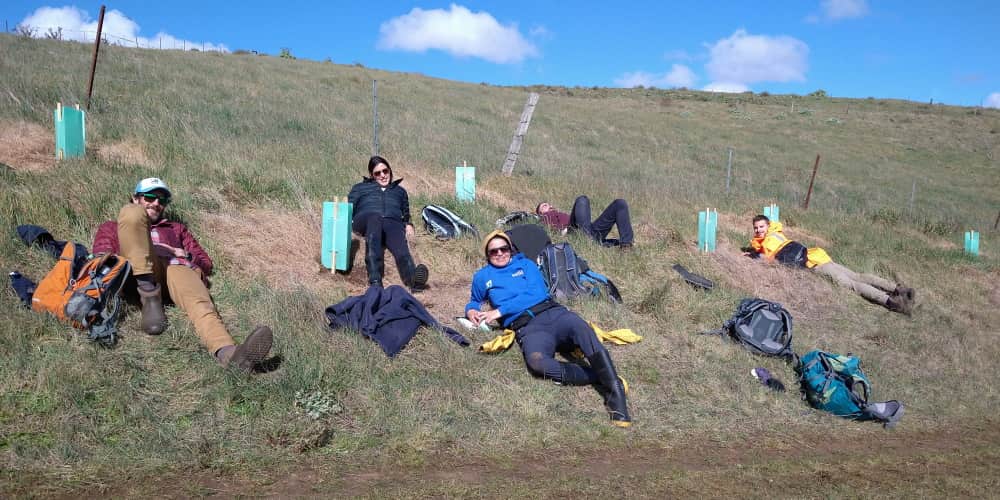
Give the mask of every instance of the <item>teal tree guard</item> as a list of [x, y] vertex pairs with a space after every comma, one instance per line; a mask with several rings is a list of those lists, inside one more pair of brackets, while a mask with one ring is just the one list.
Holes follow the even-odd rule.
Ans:
[[716, 248], [716, 242], [718, 218], [718, 214], [717, 210], [707, 209], [704, 211], [700, 211], [698, 215], [698, 247], [700, 252], [714, 252]]
[[773, 222], [779, 222], [780, 209], [778, 205], [771, 203], [773, 204], [768, 205], [763, 208], [763, 215]]
[[85, 111], [79, 109], [78, 105], [74, 108], [65, 107], [58, 103], [54, 113], [56, 152], [56, 158], [60, 160], [66, 158], [81, 157], [85, 156]]
[[974, 256], [979, 256], [979, 251], [980, 235], [978, 231], [971, 230], [964, 233], [965, 251], [967, 253]]
[[323, 201], [321, 249], [321, 263], [325, 268], [333, 270], [346, 271], [349, 265], [351, 238], [351, 224], [353, 212], [353, 205], [345, 201], [340, 201], [335, 198], [333, 202]]
[[475, 201], [476, 190], [475, 167], [470, 167], [463, 161], [463, 166], [456, 166], [456, 172], [455, 176], [456, 182], [456, 196], [459, 201]]

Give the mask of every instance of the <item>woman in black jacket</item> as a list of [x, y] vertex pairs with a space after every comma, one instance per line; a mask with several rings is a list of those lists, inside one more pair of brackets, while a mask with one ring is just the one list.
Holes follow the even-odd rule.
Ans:
[[425, 264], [415, 265], [407, 245], [407, 237], [413, 237], [414, 229], [410, 221], [409, 199], [406, 190], [399, 185], [403, 179], [393, 180], [393, 174], [388, 161], [379, 156], [371, 156], [368, 166], [369, 177], [353, 186], [348, 196], [348, 201], [353, 204], [354, 213], [352, 223], [353, 231], [364, 237], [366, 244], [365, 262], [369, 284], [381, 286], [384, 272], [384, 251], [387, 247], [394, 257], [402, 281], [414, 291], [423, 289], [427, 283], [429, 272]]

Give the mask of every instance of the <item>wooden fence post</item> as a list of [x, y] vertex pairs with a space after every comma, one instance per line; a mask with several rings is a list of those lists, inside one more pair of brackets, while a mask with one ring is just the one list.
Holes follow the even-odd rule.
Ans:
[[726, 183], [726, 194], [729, 195], [730, 191], [731, 170], [733, 154], [733, 149], [729, 147], [728, 152], [727, 172]]
[[90, 111], [90, 107], [93, 85], [99, 49], [101, 42], [101, 37], [105, 10], [105, 6], [103, 4], [100, 10], [92, 62], [87, 91], [86, 111]]
[[503, 173], [507, 176], [510, 176], [517, 160], [523, 140], [529, 126], [532, 115], [539, 98], [539, 94], [533, 92], [530, 93], [520, 119], [519, 125], [515, 133], [504, 163], [502, 169]]
[[809, 204], [816, 174], [818, 169], [818, 165], [820, 161], [820, 155], [817, 154], [812, 174], [804, 204], [803, 208], [808, 209]]

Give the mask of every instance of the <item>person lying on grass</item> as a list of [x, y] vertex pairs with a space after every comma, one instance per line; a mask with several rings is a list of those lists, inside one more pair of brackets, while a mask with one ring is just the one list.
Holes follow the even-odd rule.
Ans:
[[403, 179], [394, 180], [392, 170], [387, 160], [379, 156], [371, 156], [368, 165], [369, 176], [353, 186], [348, 196], [348, 201], [353, 204], [352, 230], [365, 238], [365, 262], [369, 285], [382, 286], [384, 273], [384, 252], [387, 247], [394, 257], [401, 281], [414, 292], [425, 288], [429, 275], [428, 268], [423, 264], [416, 265], [407, 245], [407, 237], [413, 237], [414, 229], [411, 223], [408, 195], [405, 189], [399, 185]]
[[[613, 425], [627, 428], [631, 422], [627, 407], [624, 380], [619, 377], [609, 354], [589, 324], [578, 315], [552, 300], [537, 265], [520, 253], [512, 254], [512, 243], [506, 233], [494, 231], [484, 239], [483, 249], [487, 263], [473, 276], [470, 301], [465, 308], [465, 317], [476, 324], [497, 320], [505, 328], [515, 331], [515, 338], [521, 348], [527, 368], [532, 375], [564, 385], [593, 385], [601, 394]], [[555, 352], [570, 352], [579, 347], [587, 359], [589, 366], [573, 363], [557, 361], [554, 357]], [[487, 300], [494, 308], [485, 312], [481, 310]]]
[[757, 215], [752, 219], [753, 227], [753, 236], [748, 247], [743, 248], [745, 255], [756, 258], [762, 256], [769, 260], [796, 267], [806, 267], [830, 278], [836, 283], [853, 291], [869, 301], [883, 306], [892, 311], [907, 315], [911, 315], [915, 293], [913, 289], [874, 275], [857, 273], [833, 261], [821, 247], [807, 248], [803, 245], [784, 236], [782, 224], [778, 222], [772, 222], [765, 215]]
[[130, 202], [120, 209], [117, 220], [103, 222], [97, 230], [93, 246], [93, 254], [116, 253], [130, 261], [142, 307], [141, 327], [145, 333], [157, 336], [168, 327], [163, 307], [164, 300], [163, 287], [173, 302], [184, 310], [191, 321], [201, 342], [219, 363], [246, 373], [266, 357], [272, 347], [273, 335], [269, 326], [257, 326], [242, 344], [236, 345], [218, 313], [207, 288], [206, 277], [212, 273], [214, 263], [185, 225], [165, 218], [163, 213], [173, 197], [165, 182], [158, 178], [145, 178], [137, 183]]
[[[540, 216], [543, 223], [551, 227], [557, 231], [565, 233], [568, 229], [578, 229], [596, 242], [605, 246], [618, 246], [624, 250], [630, 249], [633, 244], [634, 237], [630, 219], [630, 214], [627, 202], [622, 199], [617, 199], [607, 206], [596, 220], [591, 221], [591, 207], [589, 197], [581, 195], [576, 198], [571, 213], [561, 212], [547, 202], [541, 202], [536, 207], [535, 213]], [[619, 240], [605, 239], [613, 226], [618, 226]]]

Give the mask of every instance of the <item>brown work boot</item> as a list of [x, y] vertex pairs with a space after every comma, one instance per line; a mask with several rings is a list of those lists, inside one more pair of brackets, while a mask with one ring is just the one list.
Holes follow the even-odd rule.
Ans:
[[903, 297], [912, 304], [915, 299], [915, 289], [899, 284], [896, 288], [892, 293], [898, 296], [902, 296]]
[[254, 366], [264, 360], [268, 354], [272, 346], [273, 340], [273, 334], [271, 329], [267, 326], [258, 326], [243, 342], [235, 347], [227, 359], [222, 360], [224, 365], [245, 373], [249, 373], [253, 370]]
[[159, 284], [140, 283], [137, 288], [142, 306], [141, 315], [141, 329], [146, 333], [152, 335], [159, 335], [167, 328], [167, 321], [165, 316], [161, 294], [161, 288]]
[[884, 306], [891, 311], [903, 314], [909, 317], [912, 313], [912, 303], [908, 301], [904, 295], [893, 294], [889, 296]]

